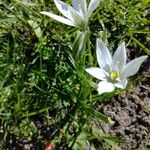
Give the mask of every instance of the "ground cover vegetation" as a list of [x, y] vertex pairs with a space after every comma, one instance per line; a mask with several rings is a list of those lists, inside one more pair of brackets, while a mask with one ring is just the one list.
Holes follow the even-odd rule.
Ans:
[[[63, 21], [56, 18], [53, 14], [63, 16], [56, 7], [57, 0], [30, 0], [4, 0], [0, 2], [0, 149], [36, 149], [43, 150], [54, 149], [93, 150], [102, 149], [107, 150], [112, 149], [117, 150], [121, 149], [125, 150], [143, 148], [148, 147], [149, 139], [150, 123], [149, 102], [148, 102], [150, 94], [149, 86], [150, 82], [149, 77], [150, 72], [149, 65], [150, 63], [149, 58], [150, 52], [149, 48], [150, 38], [149, 30], [150, 4], [150, 0], [134, 0], [130, 1], [126, 0], [98, 0], [87, 1], [88, 11], [88, 16], [84, 16], [83, 10], [78, 10], [79, 14], [74, 15], [75, 11], [69, 8], [72, 14], [68, 16], [64, 13], [70, 20]], [[129, 76], [138, 73], [135, 76], [128, 78], [128, 83], [123, 84], [124, 86], [117, 85], [114, 83], [123, 81], [120, 76], [120, 70], [110, 71], [109, 80], [117, 88], [102, 92], [99, 87], [99, 82], [96, 78], [102, 80], [95, 71], [91, 73], [88, 69], [95, 67], [100, 67], [107, 72], [107, 69], [101, 64], [107, 64], [109, 55], [114, 54], [117, 48], [123, 42], [121, 48], [127, 55], [125, 60], [125, 55], [117, 53], [124, 59], [117, 57], [117, 59], [130, 62], [136, 58], [137, 62], [132, 65], [130, 70], [131, 74], [126, 75], [125, 79]], [[135, 142], [124, 144], [128, 135]], [[102, 63], [101, 58], [100, 50], [104, 51], [103, 55], [105, 59]], [[129, 133], [130, 130], [136, 128], [138, 125], [138, 130]], [[110, 54], [107, 53], [105, 58], [106, 47], [108, 47]], [[66, 4], [71, 4], [71, 0], [65, 0]], [[137, 72], [142, 62], [143, 64], [139, 72]], [[51, 12], [48, 17], [45, 12]], [[136, 132], [142, 136], [136, 137]], [[140, 134], [140, 130], [144, 131]], [[142, 115], [146, 118], [143, 119]]]

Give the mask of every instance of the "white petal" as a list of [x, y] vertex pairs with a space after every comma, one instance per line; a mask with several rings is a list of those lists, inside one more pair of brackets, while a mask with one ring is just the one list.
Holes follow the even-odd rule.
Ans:
[[71, 26], [75, 26], [75, 24], [70, 20], [60, 16], [53, 14], [52, 13], [43, 11], [44, 12], [40, 12], [40, 13], [48, 16], [58, 21], [68, 25]]
[[100, 80], [106, 80], [106, 76], [103, 70], [99, 68], [95, 67], [91, 68], [85, 69], [89, 74], [96, 78]]
[[86, 21], [84, 17], [82, 16], [80, 16], [82, 15], [78, 13], [80, 12], [78, 12], [71, 7], [69, 7], [70, 14], [72, 18], [72, 20], [73, 20], [75, 25], [80, 28], [82, 29], [87, 27], [85, 27], [86, 25]]
[[100, 94], [108, 92], [112, 92], [115, 88], [115, 85], [114, 87], [113, 83], [105, 81], [102, 81], [98, 83], [98, 89], [97, 87], [98, 94]]
[[126, 78], [133, 75], [137, 73], [141, 65], [148, 56], [142, 56], [140, 57], [139, 57], [133, 60], [126, 65], [123, 73], [122, 78]]
[[56, 5], [56, 6], [61, 13], [67, 18], [70, 19], [70, 15], [69, 10], [70, 5], [69, 5], [66, 3], [59, 0], [54, 0], [54, 1]]
[[79, 12], [80, 8], [79, 10], [80, 7], [82, 11], [85, 12], [86, 12], [87, 7], [86, 2], [86, 0], [72, 0], [72, 2], [73, 8]]
[[127, 84], [127, 79], [123, 79], [122, 81], [114, 84], [116, 88], [117, 87], [122, 89], [126, 89], [125, 88]]
[[88, 16], [90, 17], [93, 12], [99, 5], [100, 0], [91, 0], [88, 7]]
[[107, 47], [106, 46], [101, 40], [97, 39], [96, 46], [96, 51], [97, 59], [98, 63], [101, 68], [104, 68], [109, 65], [110, 66], [111, 66], [112, 60], [111, 54], [110, 53]]
[[113, 56], [113, 60], [112, 65], [113, 68], [117, 67], [119, 71], [123, 70], [125, 68], [126, 60], [126, 53], [125, 46], [125, 42], [122, 42], [117, 49]]

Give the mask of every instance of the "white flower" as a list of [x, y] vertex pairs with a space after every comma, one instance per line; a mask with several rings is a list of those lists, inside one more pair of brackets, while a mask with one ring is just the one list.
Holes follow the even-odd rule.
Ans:
[[112, 92], [115, 88], [115, 87], [123, 89], [126, 87], [127, 83], [127, 79], [128, 77], [133, 75], [136, 74], [140, 67], [140, 66], [143, 62], [148, 56], [143, 56], [136, 58], [128, 63], [126, 65], [126, 56], [125, 43], [123, 42], [120, 44], [113, 56], [112, 57], [108, 49], [104, 43], [102, 41], [98, 40], [97, 41], [96, 46], [96, 50], [97, 60], [100, 68], [96, 67], [94, 67], [86, 69], [87, 72], [96, 78], [100, 80], [101, 80], [98, 84], [98, 89], [97, 87], [98, 94], [101, 94], [107, 92]]
[[41, 12], [41, 13], [50, 17], [58, 21], [71, 26], [75, 26], [81, 29], [86, 29], [88, 25], [88, 20], [94, 10], [98, 7], [99, 3], [99, 0], [91, 0], [88, 7], [87, 8], [86, 0], [72, 0], [72, 6], [66, 3], [61, 1], [62, 0], [54, 0], [55, 3], [57, 8], [61, 12], [64, 17], [59, 16], [49, 12], [44, 12], [46, 11]]

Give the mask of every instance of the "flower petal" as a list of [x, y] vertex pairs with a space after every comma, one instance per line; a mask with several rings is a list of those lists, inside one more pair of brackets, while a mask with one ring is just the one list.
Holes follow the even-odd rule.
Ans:
[[113, 68], [117, 67], [118, 71], [122, 71], [125, 67], [126, 61], [126, 53], [125, 46], [125, 42], [122, 42], [117, 49], [113, 56], [112, 68]]
[[44, 12], [40, 12], [40, 13], [48, 16], [58, 21], [68, 25], [71, 26], [75, 26], [75, 24], [70, 20], [60, 16], [53, 14], [52, 13], [43, 11]]
[[93, 12], [99, 5], [100, 0], [91, 0], [88, 7], [88, 17], [90, 17]]
[[78, 12], [71, 7], [69, 7], [70, 14], [72, 18], [72, 20], [77, 27], [82, 28], [80, 29], [86, 28], [86, 23], [87, 25], [86, 19], [85, 17], [84, 19], [83, 15], [82, 17], [80, 13], [79, 15], [79, 12]]
[[96, 51], [97, 59], [98, 63], [101, 68], [104, 68], [109, 65], [110, 66], [111, 66], [112, 60], [111, 54], [110, 53], [107, 47], [106, 46], [101, 40], [97, 39], [96, 46]]
[[140, 57], [139, 57], [133, 60], [126, 65], [124, 71], [122, 75], [122, 78], [126, 78], [133, 75], [137, 73], [140, 67], [140, 66], [148, 56], [142, 56]]
[[106, 76], [104, 72], [105, 71], [101, 69], [96, 67], [92, 67], [92, 68], [85, 69], [89, 74], [96, 78], [100, 80], [106, 80]]
[[57, 8], [66, 18], [71, 19], [70, 17], [69, 8], [70, 7], [72, 7], [66, 3], [59, 0], [54, 0], [55, 3]]
[[107, 92], [111, 92], [115, 89], [115, 85], [114, 87], [113, 83], [106, 81], [102, 81], [98, 83], [98, 89], [97, 87], [98, 94], [102, 94]]
[[122, 89], [126, 89], [125, 88], [127, 84], [127, 79], [123, 79], [122, 81], [114, 84], [116, 88], [117, 87]]
[[79, 12], [80, 8], [83, 12], [86, 12], [87, 7], [86, 2], [86, 0], [72, 0], [72, 4], [74, 9]]

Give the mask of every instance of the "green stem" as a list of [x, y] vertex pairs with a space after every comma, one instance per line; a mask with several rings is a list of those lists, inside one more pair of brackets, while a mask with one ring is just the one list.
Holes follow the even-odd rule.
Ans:
[[88, 59], [89, 65], [92, 66], [93, 64], [93, 60], [91, 50], [91, 45], [90, 36], [91, 34], [89, 30], [88, 29], [87, 41], [87, 45]]

